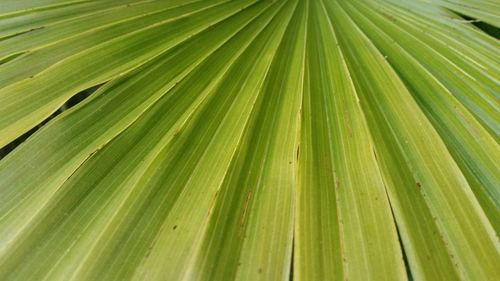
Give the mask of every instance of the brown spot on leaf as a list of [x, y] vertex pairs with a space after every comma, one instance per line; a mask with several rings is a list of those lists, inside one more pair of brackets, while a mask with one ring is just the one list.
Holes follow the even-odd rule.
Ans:
[[240, 222], [239, 236], [241, 237], [242, 233], [243, 235], [243, 230], [244, 230], [247, 213], [251, 199], [252, 195], [252, 190], [249, 191], [244, 203], [244, 207], [242, 216]]

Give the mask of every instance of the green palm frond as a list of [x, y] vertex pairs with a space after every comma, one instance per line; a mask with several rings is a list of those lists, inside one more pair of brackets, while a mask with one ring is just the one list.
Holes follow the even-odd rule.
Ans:
[[[0, 280], [407, 280], [500, 280], [500, 230], [499, 61], [498, 40], [477, 29], [465, 16], [500, 27], [500, 3], [492, 0], [383, 0], [379, 1], [313, 0], [0, 0], [0, 147], [6, 146], [36, 127], [42, 127], [0, 162]], [[64, 105], [75, 95], [91, 88], [99, 89], [77, 105], [66, 110]]]

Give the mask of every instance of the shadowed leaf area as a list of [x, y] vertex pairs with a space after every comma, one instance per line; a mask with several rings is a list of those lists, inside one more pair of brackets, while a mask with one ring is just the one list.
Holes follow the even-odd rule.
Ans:
[[494, 0], [377, 0], [98, 0], [0, 0], [0, 146], [5, 157], [0, 160], [0, 280], [106, 280], [270, 280], [383, 280], [500, 280], [500, 248], [498, 233], [500, 226], [499, 68], [500, 56], [498, 40], [476, 26], [479, 21], [497, 32], [500, 25], [500, 4]]

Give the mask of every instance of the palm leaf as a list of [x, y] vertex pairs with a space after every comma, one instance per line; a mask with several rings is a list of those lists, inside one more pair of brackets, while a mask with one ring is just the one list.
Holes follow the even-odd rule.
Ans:
[[[305, 0], [258, 1], [254, 0], [101, 0], [1, 0], [0, 5], [0, 146], [5, 146], [38, 127], [42, 127], [0, 162], [0, 280], [407, 280], [495, 280], [500, 278], [500, 246], [498, 242], [500, 193], [498, 102], [498, 42], [461, 17], [469, 17], [499, 27], [500, 6], [494, 1], [429, 1], [385, 0], [381, 1]], [[89, 88], [99, 89], [77, 105], [66, 110], [68, 99]]]

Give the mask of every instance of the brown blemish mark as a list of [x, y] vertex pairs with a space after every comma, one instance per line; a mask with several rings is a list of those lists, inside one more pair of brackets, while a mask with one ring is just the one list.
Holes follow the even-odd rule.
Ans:
[[380, 13], [391, 21], [394, 22], [398, 21], [396, 19], [396, 18], [393, 17], [393, 16], [383, 12]]
[[475, 134], [480, 135], [481, 133], [480, 131], [471, 119], [462, 112], [462, 110], [459, 110], [459, 108], [455, 106], [455, 112], [459, 115], [460, 119], [461, 119], [466, 123], [467, 127], [471, 128], [474, 132]]
[[177, 227], [177, 225], [174, 225], [172, 229], [175, 230]]
[[243, 234], [243, 229], [244, 229], [247, 212], [252, 195], [252, 191], [251, 189], [248, 193], [244, 203], [244, 207], [242, 217], [240, 223], [239, 236], [241, 237], [242, 232]]
[[210, 207], [208, 211], [207, 216], [211, 216], [210, 215], [215, 207], [216, 204], [219, 191], [218, 189], [215, 194]]
[[39, 27], [33, 28], [28, 31], [29, 32], [30, 32], [43, 29], [45, 28], [45, 26], [41, 26]]
[[345, 122], [348, 131], [348, 135], [351, 139], [353, 134], [353, 132], [352, 134], [351, 121], [349, 117], [349, 113], [345, 104], [344, 102], [343, 107], [343, 114]]
[[149, 247], [148, 248], [146, 253], [144, 257], [147, 258], [148, 258], [151, 253], [152, 249], [156, 243], [159, 239], [161, 233], [162, 233], [164, 225], [162, 225], [159, 230], [156, 236]]

